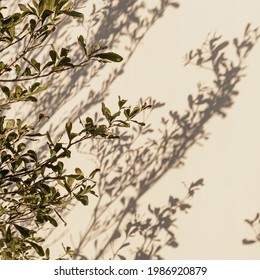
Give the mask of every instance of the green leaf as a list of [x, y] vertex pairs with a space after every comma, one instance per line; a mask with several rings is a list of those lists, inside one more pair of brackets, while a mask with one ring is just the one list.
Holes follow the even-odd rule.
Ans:
[[80, 195], [74, 194], [74, 197], [84, 205], [86, 206], [87, 204], [88, 206], [89, 200], [87, 195]]
[[63, 10], [60, 12], [69, 16], [71, 16], [75, 18], [77, 18], [84, 19], [84, 15], [82, 13], [74, 11], [67, 11]]
[[143, 122], [139, 122], [134, 120], [130, 120], [135, 123], [136, 123], [141, 126], [145, 126], [145, 123]]
[[[37, 24], [35, 20], [33, 19], [31, 19], [29, 23], [30, 23], [30, 27], [32, 33], [33, 32]], [[35, 10], [35, 9], [34, 8], [34, 10]]]
[[33, 93], [34, 95], [39, 93], [47, 89], [50, 85], [51, 84], [48, 84], [43, 86], [38, 86], [36, 87], [38, 88], [34, 89]]
[[0, 61], [0, 71], [3, 70], [6, 64], [2, 61]]
[[40, 83], [38, 82], [36, 82], [31, 86], [30, 91], [33, 92], [34, 92], [35, 89], [40, 86]]
[[41, 64], [38, 62], [33, 58], [32, 58], [30, 63], [37, 72], [40, 72], [40, 68]]
[[130, 127], [130, 124], [127, 122], [121, 120], [117, 120], [114, 122], [118, 124], [115, 124], [119, 127]]
[[37, 162], [38, 161], [38, 157], [36, 152], [33, 150], [28, 150], [28, 152], [27, 152], [29, 157], [32, 159], [33, 159], [33, 161]]
[[37, 102], [37, 98], [32, 96], [30, 96], [26, 98], [26, 101]]
[[83, 37], [81, 34], [78, 38], [78, 42], [82, 49], [86, 57], [88, 58], [88, 55], [85, 42]]
[[89, 178], [92, 179], [93, 179], [96, 173], [100, 171], [100, 169], [96, 168], [98, 169], [93, 170], [89, 175]]
[[109, 53], [103, 53], [94, 55], [93, 57], [99, 58], [110, 61], [115, 62], [120, 62], [124, 59], [119, 55], [118, 54], [111, 52], [107, 52]]
[[58, 225], [57, 221], [53, 218], [51, 216], [47, 216], [47, 218], [51, 224], [55, 227], [59, 226]]
[[35, 250], [38, 255], [40, 256], [44, 256], [45, 254], [43, 248], [39, 245], [33, 242], [29, 241], [27, 241]]
[[27, 90], [23, 90], [19, 85], [15, 85], [15, 97], [21, 97], [23, 94], [27, 92]]
[[23, 151], [26, 147], [27, 146], [23, 143], [20, 143], [17, 148], [17, 150], [19, 153]]
[[11, 142], [12, 141], [16, 139], [18, 135], [14, 132], [10, 132], [12, 133], [9, 133], [7, 137], [7, 141]]
[[45, 251], [45, 254], [47, 261], [50, 257], [50, 250], [48, 247]]
[[12, 241], [12, 237], [11, 228], [12, 227], [8, 226], [6, 233], [5, 239], [7, 243], [8, 243]]
[[41, 15], [44, 9], [45, 3], [46, 0], [39, 0], [39, 15]]
[[44, 12], [43, 12], [41, 17], [42, 21], [42, 25], [46, 19], [51, 15], [53, 14], [53, 11], [49, 10], [44, 10]]
[[30, 230], [27, 228], [20, 226], [16, 224], [14, 224], [15, 228], [19, 231], [22, 236], [26, 238], [30, 237]]
[[15, 35], [15, 26], [14, 25], [12, 26], [8, 29], [8, 32], [11, 38], [10, 38], [12, 42]]
[[68, 49], [64, 48], [62, 48], [60, 52], [60, 57], [66, 57], [69, 51]]
[[67, 181], [67, 185], [70, 187], [71, 187], [75, 180], [76, 179], [72, 177], [68, 177]]
[[126, 109], [124, 109], [124, 114], [126, 117], [128, 121], [130, 114], [130, 109], [128, 108]]
[[10, 97], [10, 89], [9, 88], [5, 86], [1, 86], [1, 90], [8, 96], [6, 97]]
[[19, 7], [21, 11], [28, 13], [31, 13], [31, 10], [23, 4], [18, 4]]
[[120, 109], [124, 106], [127, 101], [127, 100], [122, 99], [120, 98], [122, 97], [118, 96], [119, 101], [118, 99], [118, 105]]
[[26, 67], [24, 72], [23, 72], [22, 76], [32, 76], [31, 69], [28, 67]]
[[46, 63], [42, 70], [44, 70], [49, 67], [55, 64], [55, 62], [54, 61], [50, 61]]
[[47, 138], [49, 142], [52, 146], [54, 145], [50, 135], [48, 131], [46, 133]]
[[8, 130], [12, 130], [14, 128], [15, 124], [15, 120], [11, 119], [13, 120], [8, 120], [6, 125], [6, 129]]
[[134, 108], [130, 114], [129, 116], [131, 119], [135, 117], [140, 111], [140, 108], [138, 106], [134, 107]]
[[71, 61], [72, 60], [68, 57], [64, 56], [65, 57], [61, 57], [58, 62], [56, 66], [58, 67], [67, 66], [72, 66]]
[[9, 170], [0, 170], [0, 178], [4, 178], [9, 172]]
[[72, 122], [70, 121], [68, 121], [65, 126], [69, 139], [70, 137], [70, 136], [72, 128]]
[[57, 171], [59, 175], [61, 175], [63, 171], [64, 166], [63, 162], [60, 161], [58, 162], [56, 168], [57, 166]]
[[80, 168], [75, 168], [75, 172], [76, 174], [84, 177], [84, 174]]
[[57, 52], [53, 50], [52, 49], [49, 53], [50, 56], [53, 62], [55, 62], [57, 60], [58, 56]]
[[102, 102], [102, 112], [105, 117], [110, 124], [111, 118], [111, 113], [109, 109], [105, 106], [104, 102]]

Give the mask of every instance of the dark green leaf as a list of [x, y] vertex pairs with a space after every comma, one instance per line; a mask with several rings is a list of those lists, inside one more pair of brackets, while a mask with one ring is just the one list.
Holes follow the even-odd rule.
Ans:
[[10, 97], [10, 89], [9, 88], [5, 86], [1, 86], [1, 90], [8, 96], [6, 97]]
[[17, 148], [18, 152], [19, 152], [23, 151], [26, 147], [27, 146], [23, 143], [20, 143]]
[[47, 261], [50, 257], [50, 250], [48, 247], [45, 251], [45, 254]]
[[37, 98], [32, 96], [30, 96], [26, 98], [26, 101], [37, 102]]
[[64, 48], [62, 48], [60, 53], [60, 57], [66, 57], [69, 51], [68, 49]]
[[38, 62], [33, 58], [32, 58], [30, 63], [38, 73], [40, 70], [40, 66], [41, 66], [39, 62]]
[[130, 114], [130, 109], [128, 108], [126, 109], [124, 109], [124, 113], [128, 121]]
[[12, 227], [8, 226], [6, 233], [5, 239], [7, 243], [8, 243], [12, 241], [12, 237], [11, 228]]
[[73, 122], [69, 121], [67, 122], [65, 127], [69, 138], [70, 138], [70, 136], [72, 128], [72, 123]]
[[36, 163], [38, 161], [38, 157], [36, 152], [33, 150], [28, 150], [28, 152], [27, 152], [29, 157], [35, 161]]
[[27, 228], [20, 226], [16, 224], [14, 224], [15, 228], [19, 231], [22, 236], [26, 238], [30, 237], [30, 230]]
[[52, 50], [49, 52], [49, 54], [53, 62], [55, 62], [58, 57], [58, 53], [57, 55], [56, 51]]
[[145, 123], [143, 122], [139, 122], [134, 120], [130, 120], [135, 123], [136, 123], [141, 126], [145, 126]]
[[80, 195], [74, 194], [74, 197], [84, 205], [86, 205], [84, 206], [88, 205], [89, 202], [88, 197], [87, 195]]
[[30, 28], [32, 32], [33, 32], [35, 28], [37, 23], [36, 22], [34, 19], [31, 19], [29, 23], [30, 23]]
[[40, 86], [40, 83], [39, 82], [35, 82], [31, 87], [30, 91], [31, 89], [31, 92], [35, 92], [33, 91]]
[[130, 127], [130, 124], [127, 122], [120, 120], [116, 120], [115, 123], [117, 123], [116, 126], [121, 127]]
[[96, 173], [100, 171], [100, 169], [96, 169], [90, 173], [89, 176], [90, 179], [93, 179]]
[[32, 76], [31, 69], [28, 67], [26, 67], [24, 72], [23, 72], [22, 76]]
[[58, 67], [67, 66], [72, 66], [71, 61], [72, 60], [68, 57], [61, 57], [58, 62], [56, 66]]
[[105, 106], [104, 102], [102, 102], [102, 112], [105, 117], [109, 123], [111, 120], [111, 113], [109, 109]]
[[107, 53], [103, 53], [94, 55], [93, 57], [100, 58], [102, 59], [111, 61], [116, 62], [120, 62], [124, 59], [121, 56], [115, 53], [111, 52]]
[[140, 108], [138, 106], [134, 107], [134, 108], [130, 114], [129, 116], [130, 118], [134, 118], [140, 111]]
[[51, 224], [55, 227], [59, 226], [58, 225], [57, 221], [53, 218], [50, 216], [47, 217], [47, 218]]
[[88, 55], [85, 42], [84, 43], [84, 39], [82, 35], [81, 34], [78, 38], [78, 42], [82, 49], [86, 57], [88, 57]]
[[120, 95], [118, 98], [119, 98], [118, 105], [120, 109], [124, 106], [127, 101], [128, 100], [121, 99]]
[[73, 16], [71, 17], [77, 18], [84, 19], [84, 15], [82, 13], [74, 11], [67, 11], [64, 10], [60, 11], [64, 14], [65, 14], [69, 16]]
[[39, 245], [33, 242], [29, 241], [27, 241], [35, 250], [38, 255], [43, 256], [45, 255], [43, 248]]
[[11, 142], [12, 141], [16, 139], [17, 139], [18, 135], [14, 132], [10, 132], [12, 133], [9, 133], [7, 137], [7, 141]]

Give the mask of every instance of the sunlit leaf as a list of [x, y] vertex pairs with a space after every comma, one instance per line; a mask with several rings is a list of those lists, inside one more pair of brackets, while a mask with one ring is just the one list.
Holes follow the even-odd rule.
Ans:
[[124, 59], [121, 56], [117, 54], [112, 52], [107, 52], [109, 53], [103, 53], [94, 55], [93, 57], [99, 58], [105, 60], [106, 60], [114, 62], [120, 62]]

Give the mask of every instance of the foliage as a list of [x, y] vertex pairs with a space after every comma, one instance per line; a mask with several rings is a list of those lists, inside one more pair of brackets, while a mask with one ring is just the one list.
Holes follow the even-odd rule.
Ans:
[[[86, 176], [80, 168], [76, 168], [74, 173], [67, 173], [63, 160], [71, 157], [71, 148], [85, 140], [100, 138], [108, 140], [119, 138], [117, 127], [130, 127], [131, 122], [142, 126], [145, 124], [136, 120], [137, 115], [151, 106], [142, 104], [133, 108], [125, 105], [127, 101], [119, 97], [118, 104], [118, 110], [113, 113], [103, 102], [101, 110], [105, 119], [103, 123], [97, 123], [90, 117], [79, 121], [82, 127], [80, 131], [74, 131], [72, 121], [66, 121], [63, 138], [55, 141], [48, 131], [44, 133], [38, 132], [39, 124], [48, 117], [41, 113], [33, 124], [26, 123], [21, 119], [9, 119], [7, 111], [11, 109], [13, 104], [19, 102], [37, 102], [37, 96], [48, 89], [49, 85], [43, 85], [40, 79], [51, 75], [86, 66], [91, 60], [96, 60], [102, 63], [110, 62], [120, 62], [123, 58], [116, 53], [103, 51], [108, 47], [98, 44], [93, 45], [88, 48], [83, 36], [78, 36], [78, 45], [82, 52], [82, 62], [75, 64], [70, 56], [68, 48], [61, 48], [58, 52], [53, 44], [49, 50], [43, 43], [59, 28], [61, 23], [69, 18], [83, 19], [83, 14], [74, 10], [76, 1], [64, 0], [51, 0], [47, 1], [39, 0], [33, 0], [26, 4], [18, 3], [19, 11], [5, 16], [4, 11], [6, 7], [0, 6], [0, 36], [2, 60], [0, 64], [0, 85], [1, 89], [0, 104], [1, 115], [0, 120], [0, 253], [1, 259], [29, 259], [36, 258], [35, 253], [45, 259], [49, 259], [51, 250], [42, 248], [43, 238], [37, 235], [49, 222], [53, 227], [58, 227], [58, 218], [64, 222], [61, 212], [74, 201], [79, 201], [84, 205], [88, 205], [89, 195], [96, 195], [94, 175], [100, 170], [96, 169]], [[39, 60], [36, 52], [39, 48], [46, 49], [50, 58]], [[41, 155], [35, 148], [35, 143], [39, 144], [40, 140], [46, 152]], [[9, 53], [15, 48], [16, 57], [12, 58]], [[64, 248], [66, 254], [71, 255], [71, 248]]]

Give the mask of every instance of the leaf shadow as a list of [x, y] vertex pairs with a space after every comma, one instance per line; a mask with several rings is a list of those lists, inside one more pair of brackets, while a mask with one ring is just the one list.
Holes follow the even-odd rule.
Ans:
[[[258, 29], [253, 29], [250, 24], [246, 28], [240, 43], [236, 37], [233, 41], [223, 41], [221, 36], [214, 34], [209, 36], [201, 48], [186, 54], [186, 64], [193, 64], [201, 69], [213, 72], [213, 80], [210, 86], [198, 84], [197, 93], [188, 96], [186, 112], [182, 114], [177, 111], [170, 111], [168, 116], [161, 119], [160, 137], [154, 138], [152, 126], [136, 129], [132, 135], [126, 134], [114, 142], [94, 141], [89, 152], [97, 159], [101, 172], [98, 186], [99, 198], [89, 225], [78, 244], [76, 254], [80, 254], [82, 259], [159, 259], [163, 259], [162, 251], [167, 245], [175, 249], [178, 245], [175, 235], [177, 218], [180, 212], [187, 212], [191, 207], [190, 200], [203, 184], [203, 178], [199, 179], [188, 187], [185, 184], [186, 194], [182, 197], [170, 196], [167, 202], [162, 206], [147, 205], [147, 211], [141, 208], [145, 195], [149, 202], [149, 192], [154, 188], [158, 188], [157, 182], [168, 172], [173, 169], [179, 168], [184, 164], [187, 152], [196, 144], [200, 144], [209, 138], [205, 127], [213, 117], [218, 116], [225, 118], [228, 111], [233, 105], [236, 97], [239, 93], [237, 86], [245, 76], [246, 64], [246, 58], [259, 38]], [[227, 47], [232, 44], [236, 57], [232, 60], [226, 55]], [[86, 248], [90, 248], [94, 247], [92, 256], [83, 254]], [[145, 213], [146, 217], [140, 217], [140, 212]], [[156, 101], [151, 101], [150, 101], [156, 109]], [[83, 150], [83, 144], [78, 149]]]

